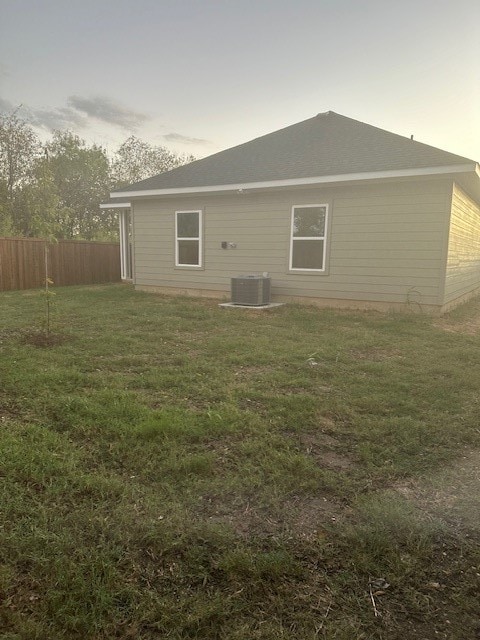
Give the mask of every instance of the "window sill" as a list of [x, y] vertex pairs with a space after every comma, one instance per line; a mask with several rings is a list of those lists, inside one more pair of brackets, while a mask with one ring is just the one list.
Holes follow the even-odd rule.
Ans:
[[205, 270], [205, 266], [187, 265], [175, 265], [174, 268], [176, 270], [198, 271], [202, 271]]
[[293, 275], [319, 276], [327, 276], [329, 275], [329, 271], [327, 269], [321, 270], [305, 269], [307, 270], [289, 269], [288, 268], [287, 273]]

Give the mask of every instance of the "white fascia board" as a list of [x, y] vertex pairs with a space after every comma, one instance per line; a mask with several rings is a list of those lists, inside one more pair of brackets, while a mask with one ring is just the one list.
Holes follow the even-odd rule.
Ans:
[[104, 203], [100, 204], [100, 209], [114, 209], [121, 208], [123, 209], [132, 207], [130, 202], [116, 202], [114, 203]]
[[171, 195], [180, 194], [188, 194], [208, 192], [243, 191], [254, 189], [263, 189], [284, 187], [335, 183], [351, 181], [376, 180], [392, 178], [411, 177], [470, 172], [475, 171], [476, 164], [459, 165], [414, 169], [394, 170], [375, 172], [367, 172], [314, 177], [232, 184], [177, 188], [155, 189], [136, 191], [115, 192], [110, 194], [111, 198]]

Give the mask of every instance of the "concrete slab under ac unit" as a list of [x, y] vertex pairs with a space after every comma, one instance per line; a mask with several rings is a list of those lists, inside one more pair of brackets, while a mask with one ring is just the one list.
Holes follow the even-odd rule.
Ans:
[[285, 303], [270, 303], [262, 305], [249, 305], [235, 304], [230, 302], [228, 303], [223, 303], [219, 304], [219, 307], [228, 308], [248, 309], [261, 310], [269, 309], [274, 308], [285, 305]]

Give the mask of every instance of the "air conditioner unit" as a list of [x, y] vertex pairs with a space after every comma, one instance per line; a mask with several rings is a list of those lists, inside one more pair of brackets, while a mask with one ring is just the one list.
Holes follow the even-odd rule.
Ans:
[[271, 279], [269, 277], [256, 275], [241, 275], [236, 277], [231, 278], [231, 301], [233, 304], [249, 306], [259, 306], [269, 304], [270, 300]]

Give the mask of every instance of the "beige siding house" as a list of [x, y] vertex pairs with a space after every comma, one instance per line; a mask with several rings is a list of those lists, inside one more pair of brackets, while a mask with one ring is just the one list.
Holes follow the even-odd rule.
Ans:
[[123, 257], [125, 278], [131, 278], [138, 290], [230, 299], [230, 278], [243, 274], [270, 274], [273, 301], [298, 301], [325, 306], [361, 308], [410, 308], [441, 312], [480, 292], [480, 171], [475, 162], [339, 115], [330, 112], [112, 193], [110, 202], [102, 206], [120, 209], [123, 244], [126, 248], [130, 218], [134, 268], [130, 274], [127, 251]]

